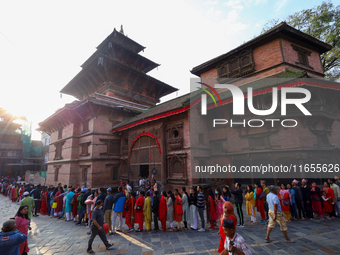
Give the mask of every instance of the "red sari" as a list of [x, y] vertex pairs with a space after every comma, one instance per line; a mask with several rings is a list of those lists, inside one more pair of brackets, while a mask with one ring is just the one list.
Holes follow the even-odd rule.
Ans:
[[23, 186], [20, 190], [19, 195], [19, 201], [23, 200], [22, 199], [23, 194], [24, 190]]
[[262, 192], [263, 192], [262, 188], [258, 188], [256, 192], [256, 197], [255, 204], [257, 208], [257, 211], [260, 212], [261, 218], [264, 222], [265, 220], [265, 215], [264, 202], [262, 198], [260, 199], [259, 197]]
[[56, 203], [57, 201], [57, 208], [55, 209], [55, 213], [57, 213], [62, 212], [63, 208], [63, 197], [61, 196], [57, 198], [57, 195], [58, 197], [61, 193], [62, 192], [58, 191], [55, 196], [54, 199]]
[[42, 192], [41, 200], [42, 198], [41, 203], [41, 207], [40, 212], [41, 214], [46, 215], [48, 212], [47, 200], [47, 196], [48, 192], [46, 190], [43, 194]]
[[133, 228], [133, 221], [132, 217], [134, 216], [134, 212], [135, 198], [131, 196], [125, 203], [125, 207], [127, 206], [129, 208], [127, 212], [124, 208], [125, 213], [125, 223], [129, 228], [129, 229]]
[[16, 194], [15, 190], [15, 186], [13, 186], [13, 188], [11, 190], [11, 199], [13, 203], [16, 199], [15, 196]]
[[161, 222], [163, 231], [166, 231], [166, 227], [167, 211], [167, 202], [165, 197], [163, 196], [161, 196], [161, 199], [160, 199], [158, 211], [159, 219]]
[[182, 199], [178, 194], [175, 198], [174, 209], [174, 220], [177, 222], [181, 222], [182, 220], [183, 210], [182, 203]]
[[77, 199], [80, 194], [78, 193], [76, 193], [73, 198], [74, 204], [73, 202], [72, 209], [72, 215], [74, 219], [77, 215], [78, 207], [78, 205], [79, 201]]
[[215, 202], [214, 198], [209, 195], [208, 194], [207, 201], [207, 223], [210, 223], [211, 227], [211, 229], [214, 229], [216, 222], [216, 218], [217, 216], [215, 208]]
[[326, 198], [330, 198], [326, 201], [323, 200], [323, 211], [326, 212], [330, 213], [333, 212], [333, 203], [332, 205], [334, 198], [334, 193], [332, 189], [333, 188], [327, 188], [323, 187], [323, 191], [325, 191], [327, 195], [326, 194]]
[[139, 197], [136, 202], [136, 207], [138, 206], [142, 208], [141, 210], [137, 210], [136, 208], [135, 213], [135, 222], [139, 224], [139, 230], [143, 230], [143, 220], [144, 214], [143, 216], [143, 211], [144, 199], [145, 201], [144, 197]]

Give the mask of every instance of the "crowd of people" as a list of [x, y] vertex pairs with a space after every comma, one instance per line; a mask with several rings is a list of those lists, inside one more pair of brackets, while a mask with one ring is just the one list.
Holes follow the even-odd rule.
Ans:
[[[310, 186], [305, 178], [300, 182], [294, 179], [291, 184], [281, 184], [281, 188], [276, 196], [276, 186], [267, 187], [265, 180], [255, 184], [254, 188], [250, 185], [246, 186], [244, 191], [240, 183], [236, 183], [233, 187], [226, 186], [221, 189], [217, 186], [215, 189], [209, 188], [204, 192], [202, 186], [193, 186], [187, 191], [187, 187], [165, 191], [160, 191], [161, 185], [153, 178], [149, 181], [144, 178], [138, 179], [138, 186], [134, 188], [131, 184], [120, 181], [117, 194], [113, 195], [113, 188], [92, 189], [85, 184], [81, 187], [63, 186], [59, 183], [57, 187], [47, 186], [20, 185], [5, 179], [1, 184], [1, 191], [4, 196], [9, 196], [12, 202], [18, 202], [21, 206], [13, 219], [18, 230], [25, 235], [31, 229], [30, 224], [31, 218], [41, 215], [48, 215], [52, 218], [60, 218], [66, 221], [74, 221], [76, 225], [84, 225], [90, 229], [89, 234], [88, 252], [93, 254], [92, 245], [93, 240], [98, 234], [108, 249], [113, 245], [107, 241], [106, 231], [110, 236], [123, 231], [123, 224], [124, 218], [129, 232], [151, 231], [153, 221], [155, 231], [180, 231], [190, 229], [201, 232], [206, 231], [206, 222], [212, 230], [218, 227], [220, 236], [220, 244], [218, 251], [223, 252], [227, 249], [243, 250], [244, 254], [251, 254], [241, 236], [235, 232], [237, 227], [244, 227], [244, 219], [242, 206], [244, 199], [246, 203], [246, 212], [250, 217], [250, 224], [257, 224], [256, 210], [260, 216], [260, 224], [268, 223], [266, 242], [270, 241], [269, 236], [276, 223], [280, 224], [286, 242], [291, 242], [287, 234], [287, 222], [298, 219], [303, 220], [317, 218], [331, 220], [336, 216], [340, 216], [340, 180], [336, 177], [325, 182], [322, 188], [318, 187], [314, 181]], [[26, 254], [29, 250], [26, 240], [20, 244], [20, 250], [18, 254]], [[232, 241], [234, 248], [230, 247], [228, 236], [236, 237], [237, 242]], [[230, 202], [233, 194], [234, 204]], [[238, 220], [234, 213], [235, 209], [238, 215]], [[116, 227], [117, 217], [119, 223]], [[170, 224], [166, 228], [166, 222]], [[134, 228], [137, 223], [138, 229]]]

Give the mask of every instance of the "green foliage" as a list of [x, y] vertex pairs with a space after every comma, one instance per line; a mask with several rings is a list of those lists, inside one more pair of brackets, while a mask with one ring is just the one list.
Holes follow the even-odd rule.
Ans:
[[[333, 49], [321, 55], [321, 60], [326, 77], [332, 80], [340, 79], [340, 6], [335, 6], [330, 2], [324, 2], [320, 5], [313, 8], [300, 11], [288, 16], [285, 21], [289, 25], [299, 30], [333, 46]], [[281, 22], [278, 18], [277, 20], [272, 20], [266, 23], [261, 33], [264, 33]]]

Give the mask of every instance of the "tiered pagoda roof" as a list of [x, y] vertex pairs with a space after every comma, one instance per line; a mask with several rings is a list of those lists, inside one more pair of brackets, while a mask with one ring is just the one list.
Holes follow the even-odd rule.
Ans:
[[115, 96], [127, 100], [133, 101], [150, 106], [155, 105], [161, 97], [178, 90], [177, 89], [146, 74], [160, 65], [138, 54], [142, 50], [146, 48], [114, 29], [112, 33], [98, 46], [96, 51], [82, 64], [82, 69], [60, 92], [72, 95], [81, 100], [86, 98], [96, 92], [105, 93], [109, 90], [113, 92]]

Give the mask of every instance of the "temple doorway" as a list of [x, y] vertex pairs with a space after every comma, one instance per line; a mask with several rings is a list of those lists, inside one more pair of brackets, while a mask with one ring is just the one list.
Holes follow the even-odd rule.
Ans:
[[149, 177], [149, 165], [140, 165], [140, 176], [145, 177], [147, 180]]

